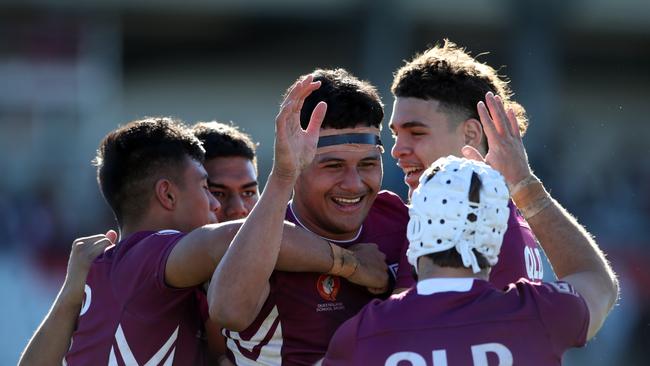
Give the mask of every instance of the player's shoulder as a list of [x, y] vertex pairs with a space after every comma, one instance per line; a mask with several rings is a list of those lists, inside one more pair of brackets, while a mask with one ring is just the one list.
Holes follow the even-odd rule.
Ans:
[[404, 315], [405, 308], [411, 308], [417, 301], [417, 292], [414, 286], [397, 294], [391, 295], [387, 300], [374, 299], [370, 302], [358, 313], [359, 337], [369, 336], [383, 330], [381, 329], [394, 327]]
[[175, 245], [179, 240], [185, 236], [185, 233], [174, 230], [162, 230], [158, 231], [142, 231], [134, 233], [118, 243], [116, 257], [118, 259], [127, 255], [152, 255], [157, 252]]
[[385, 213], [397, 214], [402, 216], [408, 218], [408, 208], [404, 202], [398, 195], [391, 191], [383, 190], [378, 193], [374, 203], [373, 204], [372, 210], [380, 212]]
[[515, 283], [510, 284], [506, 289], [506, 293], [516, 292], [520, 295], [527, 295], [535, 297], [558, 296], [570, 296], [578, 299], [580, 295], [571, 284], [565, 281], [535, 282], [531, 281], [525, 278], [521, 278]]
[[150, 232], [144, 237], [139, 241], [138, 245], [150, 247], [160, 247], [162, 248], [167, 247], [176, 243], [186, 235], [186, 234], [176, 230], [159, 230], [161, 231]]

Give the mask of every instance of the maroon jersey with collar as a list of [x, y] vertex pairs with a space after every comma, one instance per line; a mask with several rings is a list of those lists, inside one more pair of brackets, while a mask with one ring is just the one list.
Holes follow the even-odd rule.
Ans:
[[84, 303], [78, 320], [78, 327], [73, 334], [71, 347], [63, 360], [69, 365], [203, 365], [204, 357], [201, 335], [203, 323], [199, 309], [200, 298], [197, 294], [198, 288], [175, 289], [167, 286], [164, 279], [167, 259], [172, 249], [185, 234], [176, 231], [136, 232], [98, 257], [93, 263], [87, 278]]
[[524, 279], [502, 291], [485, 281], [468, 278], [461, 279], [437, 278], [422, 281], [408, 291], [383, 302], [374, 300], [356, 316], [340, 327], [333, 338], [323, 366], [354, 365], [378, 365], [395, 366], [403, 364], [416, 365], [560, 365], [563, 352], [568, 348], [585, 345], [589, 321], [589, 312], [583, 298], [566, 282], [532, 283]]
[[[315, 273], [294, 273], [275, 271], [270, 278], [270, 294], [253, 324], [242, 332], [225, 331], [230, 359], [240, 365], [312, 365], [324, 356], [331, 338], [338, 327], [374, 298], [365, 288], [351, 283], [340, 277]], [[383, 191], [378, 194], [357, 238], [348, 242], [336, 242], [345, 248], [357, 243], [375, 243], [386, 256], [386, 261], [396, 281], [395, 288], [409, 288], [413, 283], [410, 266], [399, 264], [408, 263], [405, 255], [408, 243], [405, 233], [409, 215], [399, 197], [391, 192]], [[286, 219], [300, 225], [289, 208]]]

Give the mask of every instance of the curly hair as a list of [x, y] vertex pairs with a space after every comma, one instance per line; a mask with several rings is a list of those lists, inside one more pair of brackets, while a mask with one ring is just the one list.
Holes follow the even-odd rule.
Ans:
[[181, 178], [184, 165], [188, 157], [203, 163], [205, 151], [200, 142], [183, 123], [168, 117], [145, 117], [145, 119], [133, 121], [107, 134], [100, 143], [96, 156], [93, 162], [97, 169], [97, 179], [102, 195], [112, 209], [119, 224], [143, 214], [147, 207], [148, 201], [151, 196], [151, 188], [160, 177], [165, 177], [180, 185], [184, 182]]
[[495, 69], [471, 57], [467, 51], [445, 38], [443, 46], [437, 45], [416, 56], [399, 69], [395, 74], [391, 90], [395, 97], [416, 98], [426, 100], [434, 99], [440, 102], [441, 108], [448, 113], [458, 113], [465, 120], [469, 118], [479, 119], [476, 105], [479, 101], [484, 100], [486, 93], [490, 91], [502, 98], [506, 109], [511, 108], [517, 117], [520, 133], [524, 134], [528, 126], [528, 121], [525, 110], [521, 105], [512, 99], [513, 93], [506, 78], [498, 75]]
[[302, 127], [306, 128], [312, 113], [317, 104], [321, 101], [326, 102], [328, 106], [322, 127], [335, 129], [352, 128], [358, 126], [367, 126], [380, 128], [384, 115], [383, 105], [376, 88], [366, 81], [362, 81], [343, 69], [317, 69], [312, 73], [314, 81], [321, 81], [321, 86], [307, 97], [304, 102], [300, 118]]
[[253, 166], [257, 167], [256, 154], [256, 145], [248, 134], [241, 131], [235, 126], [215, 121], [209, 122], [197, 122], [192, 128], [193, 133], [201, 142], [206, 152], [205, 157], [206, 160], [222, 157], [243, 157], [253, 162]]

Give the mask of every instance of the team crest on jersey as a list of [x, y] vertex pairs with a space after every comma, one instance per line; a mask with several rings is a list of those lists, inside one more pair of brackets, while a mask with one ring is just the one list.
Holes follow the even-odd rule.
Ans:
[[328, 301], [335, 301], [341, 286], [340, 283], [340, 279], [338, 276], [326, 275], [321, 275], [318, 279], [316, 285], [317, 290], [320, 296], [324, 299]]

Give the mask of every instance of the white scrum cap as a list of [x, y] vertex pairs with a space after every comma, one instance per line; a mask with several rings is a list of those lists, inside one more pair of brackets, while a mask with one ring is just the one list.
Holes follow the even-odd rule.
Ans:
[[[454, 247], [460, 255], [465, 267], [471, 267], [475, 273], [480, 271], [476, 257], [472, 251], [474, 249], [485, 257], [491, 266], [496, 265], [509, 218], [509, 192], [504, 179], [500, 173], [484, 163], [452, 156], [437, 159], [421, 176], [418, 188], [413, 192], [409, 209], [410, 219], [407, 230], [409, 245], [407, 255], [409, 262], [417, 269], [417, 260], [420, 256], [445, 251]], [[478, 203], [469, 201], [469, 194], [473, 173], [477, 174], [481, 182]]]

